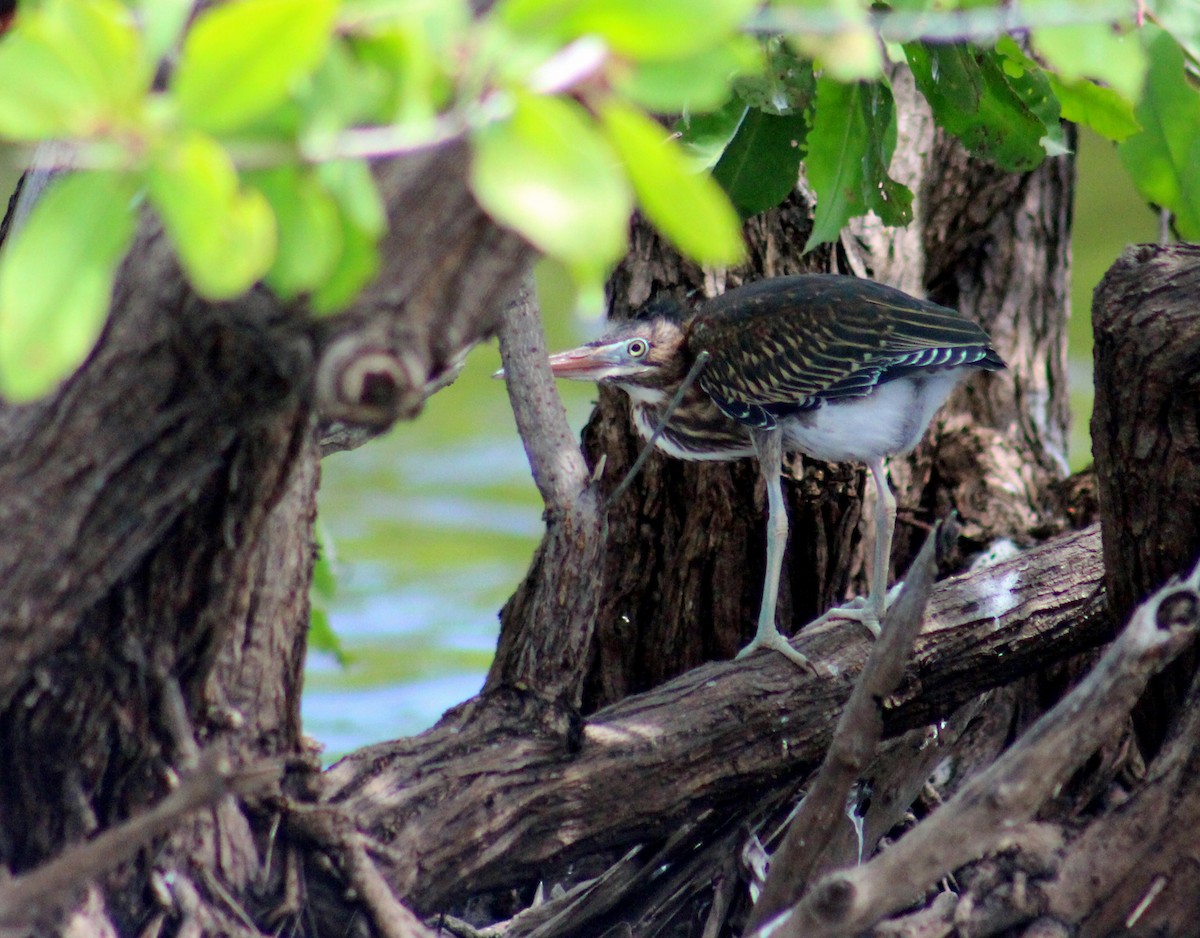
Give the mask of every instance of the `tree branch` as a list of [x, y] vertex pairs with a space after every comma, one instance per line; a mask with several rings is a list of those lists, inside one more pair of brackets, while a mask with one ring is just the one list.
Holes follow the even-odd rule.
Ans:
[[[707, 804], [746, 800], [778, 784], [789, 784], [820, 760], [832, 737], [832, 719], [849, 695], [849, 678], [860, 670], [870, 644], [858, 628], [836, 621], [803, 632], [796, 645], [812, 659], [834, 663], [841, 676], [800, 676], [775, 655], [703, 665], [666, 684], [597, 712], [580, 727], [574, 745], [527, 727], [515, 733], [513, 715], [478, 700], [447, 715], [437, 727], [419, 737], [362, 749], [325, 772], [326, 798], [346, 808], [360, 830], [394, 848], [388, 879], [420, 911], [434, 911], [452, 896], [540, 877], [546, 866], [602, 849], [621, 848], [665, 834]], [[1098, 643], [1105, 635], [1098, 531], [1094, 528], [1057, 539], [1010, 560], [937, 584], [914, 660], [883, 714], [887, 736], [933, 722], [981, 692]]]
[[1184, 583], [1171, 582], [1142, 605], [1089, 674], [994, 764], [968, 781], [951, 800], [889, 849], [864, 865], [832, 874], [817, 884], [798, 905], [764, 927], [759, 933], [781, 938], [815, 938], [856, 935], [891, 912], [900, 910], [952, 870], [1001, 846], [1021, 824], [1032, 819], [1041, 806], [1095, 750], [1123, 725], [1150, 677], [1191, 644], [1200, 625], [1200, 563]]

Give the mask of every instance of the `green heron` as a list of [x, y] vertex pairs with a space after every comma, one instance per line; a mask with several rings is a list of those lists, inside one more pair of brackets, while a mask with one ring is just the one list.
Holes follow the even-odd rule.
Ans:
[[[799, 452], [824, 461], [856, 461], [868, 465], [878, 493], [874, 562], [868, 599], [840, 608], [836, 613], [862, 622], [876, 637], [885, 608], [896, 503], [885, 478], [884, 458], [912, 450], [956, 384], [973, 369], [996, 371], [1006, 367], [982, 329], [953, 310], [917, 299], [884, 285], [852, 277], [816, 274], [767, 279], [733, 289], [687, 313], [659, 305], [643, 317], [620, 325], [599, 340], [549, 358], [555, 376], [614, 385], [629, 395], [635, 427], [648, 440], [662, 424], [654, 445], [672, 457], [693, 460], [730, 460], [756, 454], [766, 484], [768, 513], [766, 572], [756, 635], [739, 657], [759, 648], [773, 648], [801, 666], [808, 662], [778, 631], [774, 616], [788, 523], [780, 482], [782, 452]], [[710, 356], [664, 425], [668, 404], [702, 352]]]

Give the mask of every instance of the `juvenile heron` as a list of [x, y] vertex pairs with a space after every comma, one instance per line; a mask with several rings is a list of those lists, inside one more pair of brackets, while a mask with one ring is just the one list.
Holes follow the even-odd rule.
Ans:
[[759, 648], [773, 648], [801, 666], [808, 662], [776, 629], [776, 603], [788, 522], [780, 481], [782, 452], [799, 452], [827, 462], [854, 461], [867, 464], [877, 490], [874, 561], [868, 600], [840, 608], [837, 613], [860, 621], [876, 636], [884, 613], [896, 504], [885, 477], [883, 459], [912, 450], [956, 384], [973, 370], [995, 371], [1006, 367], [982, 328], [953, 311], [870, 281], [837, 275], [803, 275], [763, 280], [728, 291], [692, 312], [657, 310], [647, 318], [622, 323], [599, 340], [549, 358], [555, 376], [615, 385], [630, 396], [634, 423], [641, 435], [649, 440], [667, 411], [667, 405], [702, 352], [710, 357], [659, 433], [655, 446], [672, 457], [694, 460], [730, 460], [756, 454], [766, 485], [769, 512], [765, 579], [756, 635], [739, 657]]

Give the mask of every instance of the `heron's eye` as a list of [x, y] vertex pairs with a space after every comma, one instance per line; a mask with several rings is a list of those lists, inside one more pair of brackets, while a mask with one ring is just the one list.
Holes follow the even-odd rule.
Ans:
[[627, 345], [627, 353], [633, 358], [640, 358], [646, 355], [649, 350], [649, 345], [644, 339], [633, 339]]

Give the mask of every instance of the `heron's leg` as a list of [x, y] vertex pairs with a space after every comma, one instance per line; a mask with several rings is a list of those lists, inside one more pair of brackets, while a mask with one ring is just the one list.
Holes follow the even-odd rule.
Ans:
[[880, 634], [880, 624], [893, 596], [888, 593], [887, 585], [896, 513], [896, 502], [886, 479], [882, 457], [867, 463], [876, 486], [877, 500], [874, 514], [875, 530], [874, 554], [869, 595], [865, 602], [857, 599], [846, 605], [829, 610], [818, 622], [831, 618], [844, 618], [860, 622], [877, 638]]
[[776, 609], [783, 554], [786, 547], [788, 532], [788, 518], [780, 481], [782, 457], [782, 432], [777, 428], [750, 431], [765, 483], [768, 501], [768, 517], [765, 573], [762, 599], [755, 637], [736, 657], [743, 658], [759, 648], [772, 648], [799, 666], [812, 668], [805, 656], [792, 647], [785, 637], [779, 633], [776, 623]]

